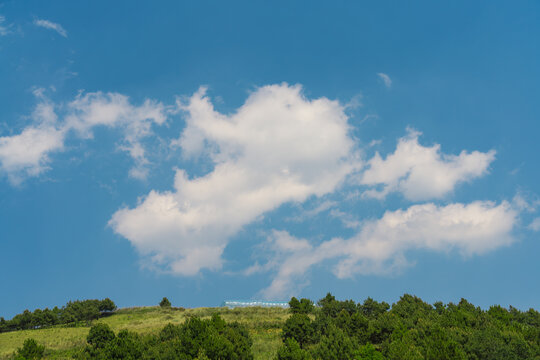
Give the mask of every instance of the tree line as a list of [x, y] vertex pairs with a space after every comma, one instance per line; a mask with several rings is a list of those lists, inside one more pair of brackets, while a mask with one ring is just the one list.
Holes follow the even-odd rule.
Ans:
[[363, 303], [356, 303], [352, 300], [339, 301], [329, 294], [318, 302], [318, 308], [309, 300], [292, 298], [289, 304], [291, 315], [284, 324], [282, 334], [283, 344], [277, 355], [277, 360], [307, 360], [311, 359], [362, 360], [442, 360], [446, 359], [497, 360], [540, 359], [540, 313], [532, 309], [524, 312], [512, 307], [506, 309], [500, 306], [491, 306], [487, 312], [463, 299], [458, 304], [438, 302], [431, 306], [415, 296], [405, 294], [393, 305], [367, 298]]
[[74, 324], [80, 322], [88, 322], [97, 319], [102, 316], [115, 310], [116, 306], [112, 299], [107, 298], [102, 300], [93, 299], [80, 301], [70, 301], [64, 306], [60, 308], [56, 306], [52, 309], [36, 309], [32, 312], [28, 310], [16, 315], [10, 320], [6, 320], [0, 316], [0, 333], [9, 331], [35, 329], [40, 328], [63, 324]]
[[[540, 313], [533, 309], [522, 311], [512, 307], [507, 309], [497, 305], [484, 310], [463, 299], [457, 304], [437, 302], [431, 305], [414, 296], [405, 294], [393, 305], [368, 298], [360, 304], [352, 300], [340, 301], [329, 293], [315, 304], [309, 299], [297, 299], [293, 297], [290, 301], [290, 315], [283, 325], [281, 334], [282, 343], [274, 360], [481, 360], [540, 360]], [[209, 320], [191, 316], [181, 325], [168, 324], [157, 334], [140, 335], [132, 331], [122, 330], [116, 334], [105, 323], [98, 323], [90, 329], [87, 339], [87, 345], [75, 355], [75, 359], [118, 359], [253, 360], [252, 341], [246, 328], [237, 322], [227, 323], [215, 313]], [[33, 340], [29, 340], [14, 354], [16, 359], [38, 359], [42, 357], [45, 349]], [[160, 305], [167, 308], [171, 304], [164, 299]]]

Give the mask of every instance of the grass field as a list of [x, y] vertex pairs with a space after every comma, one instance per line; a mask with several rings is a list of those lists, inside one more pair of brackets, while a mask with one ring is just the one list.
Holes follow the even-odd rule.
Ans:
[[[221, 308], [199, 308], [182, 310], [170, 309], [162, 309], [158, 307], [122, 308], [111, 316], [94, 321], [91, 325], [102, 322], [108, 324], [116, 333], [124, 328], [141, 334], [156, 333], [169, 323], [178, 324], [183, 323], [188, 317], [195, 316], [207, 318], [218, 312], [226, 321], [236, 321], [245, 325], [248, 329], [253, 340], [253, 352], [256, 360], [263, 360], [272, 359], [281, 343], [280, 334], [281, 328], [284, 322], [289, 315], [287, 309], [275, 308], [239, 308], [235, 309]], [[86, 344], [85, 339], [91, 326], [82, 326], [80, 327], [57, 327], [45, 329], [19, 331], [0, 334], [0, 359], [8, 359], [18, 347], [21, 347], [25, 339], [32, 338], [46, 347], [46, 359], [69, 359], [74, 352], [78, 350]]]

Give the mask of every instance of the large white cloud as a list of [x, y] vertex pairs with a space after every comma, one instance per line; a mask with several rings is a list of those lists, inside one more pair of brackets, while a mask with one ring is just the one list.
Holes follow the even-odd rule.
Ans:
[[131, 104], [126, 96], [115, 93], [104, 93], [100, 92], [80, 94], [72, 101], [65, 105], [55, 105], [43, 96], [43, 91], [39, 89], [34, 92], [40, 100], [30, 118], [31, 124], [26, 127], [18, 134], [0, 137], [0, 173], [5, 173], [12, 184], [18, 184], [26, 178], [39, 175], [49, 168], [51, 154], [63, 150], [65, 140], [71, 133], [80, 138], [91, 138], [93, 134], [93, 129], [98, 126], [113, 127], [122, 129], [124, 139], [120, 149], [128, 152], [135, 161], [135, 165], [129, 174], [135, 177], [144, 177], [146, 173], [145, 165], [147, 164], [144, 149], [140, 143], [141, 139], [151, 134], [151, 128], [152, 124], [162, 125], [166, 119], [166, 109], [161, 103], [145, 100], [142, 105], [137, 106]]
[[276, 298], [288, 296], [298, 290], [297, 285], [311, 267], [326, 260], [337, 261], [333, 271], [338, 278], [352, 277], [356, 274], [387, 273], [408, 264], [406, 253], [411, 250], [424, 250], [436, 252], [445, 252], [456, 251], [464, 257], [483, 254], [514, 242], [511, 232], [517, 223], [518, 211], [507, 202], [498, 203], [477, 201], [469, 204], [456, 203], [444, 206], [438, 206], [432, 203], [412, 206], [406, 210], [388, 211], [379, 219], [367, 221], [356, 235], [348, 239], [335, 238], [313, 247], [306, 239], [296, 239], [286, 232], [274, 231], [269, 238], [273, 254], [267, 264], [259, 265], [249, 270], [275, 271], [275, 276], [270, 286], [262, 291], [262, 295], [268, 298]]
[[355, 153], [354, 143], [349, 134], [349, 127], [343, 105], [325, 98], [310, 100], [301, 95], [301, 87], [283, 84], [262, 87], [253, 92], [244, 104], [234, 114], [226, 115], [215, 111], [203, 88], [181, 106], [186, 113], [187, 125], [179, 139], [173, 143], [181, 147], [185, 156], [209, 156], [216, 165], [211, 172], [202, 177], [191, 178], [182, 170], [177, 171], [173, 191], [163, 192], [152, 191], [134, 208], [124, 208], [115, 213], [110, 222], [115, 231], [129, 240], [141, 253], [149, 256], [152, 261], [177, 274], [192, 275], [203, 269], [219, 269], [222, 265], [221, 254], [230, 237], [265, 213], [289, 201], [303, 201], [312, 195], [319, 196], [335, 191], [348, 175], [360, 167], [360, 163]]
[[[452, 191], [457, 184], [474, 179], [487, 173], [489, 165], [495, 158], [495, 151], [481, 152], [477, 151], [469, 152], [463, 151], [458, 155], [441, 154], [439, 143], [429, 147], [419, 145], [418, 138], [421, 133], [409, 130], [409, 134], [399, 140], [396, 150], [384, 159], [378, 153], [369, 161], [367, 170], [361, 175], [360, 183], [374, 188], [368, 190], [363, 194], [368, 197], [383, 198], [390, 192], [401, 192], [408, 200], [425, 200], [435, 198], [440, 198]], [[383, 186], [380, 191], [376, 186]]]

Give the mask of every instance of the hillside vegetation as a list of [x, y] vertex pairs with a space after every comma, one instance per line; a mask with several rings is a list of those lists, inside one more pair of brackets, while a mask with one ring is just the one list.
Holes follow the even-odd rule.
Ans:
[[[438, 302], [431, 305], [414, 296], [405, 294], [393, 305], [367, 298], [364, 302], [340, 301], [329, 294], [315, 305], [311, 300], [291, 298], [290, 309], [272, 308], [205, 308], [191, 309], [173, 308], [165, 297], [160, 307], [120, 309], [114, 312], [102, 311], [99, 318], [79, 321], [30, 330], [22, 330], [0, 333], [0, 359], [13, 358], [17, 350], [19, 359], [40, 358], [25, 354], [40, 353], [47, 359], [73, 358], [82, 359], [218, 359], [245, 360], [256, 359], [301, 360], [319, 359], [326, 360], [433, 360], [452, 359], [475, 360], [540, 360], [540, 313], [532, 308], [527, 311], [497, 306], [484, 310], [463, 299], [458, 304]], [[31, 318], [26, 311], [26, 322], [9, 320], [6, 324], [21, 326], [40, 322], [41, 317]], [[79, 302], [77, 314], [93, 313], [84, 310], [83, 304], [94, 306], [100, 302]]]
[[[92, 325], [103, 323], [108, 325], [116, 333], [125, 329], [142, 335], [149, 334], [158, 334], [168, 323], [181, 324], [191, 317], [198, 317], [209, 320], [214, 314], [219, 314], [227, 323], [236, 321], [246, 326], [253, 342], [252, 348], [255, 359], [272, 359], [281, 344], [281, 328], [289, 315], [287, 309], [277, 308], [239, 308], [235, 309], [221, 308], [200, 308], [190, 309], [164, 308], [156, 307], [125, 308], [116, 311], [113, 315], [92, 321]], [[0, 333], [0, 360], [9, 359], [17, 348], [21, 348], [26, 338], [33, 338], [40, 344], [44, 345], [46, 349], [44, 359], [69, 359], [78, 351], [86, 345], [86, 339], [91, 327], [85, 323], [75, 327], [70, 327], [63, 325], [44, 329], [28, 330]]]

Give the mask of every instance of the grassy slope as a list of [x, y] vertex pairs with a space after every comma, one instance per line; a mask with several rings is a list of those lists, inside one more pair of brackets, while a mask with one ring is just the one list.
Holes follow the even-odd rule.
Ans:
[[[146, 307], [142, 308], [128, 308], [119, 310], [113, 315], [96, 321], [92, 324], [100, 322], [109, 324], [116, 333], [124, 328], [141, 334], [156, 333], [168, 323], [178, 324], [184, 322], [188, 316], [198, 316], [204, 318], [210, 317], [213, 313], [218, 313], [227, 321], [237, 321], [245, 325], [249, 330], [253, 340], [253, 351], [256, 360], [272, 359], [281, 343], [279, 335], [281, 327], [288, 316], [287, 310], [279, 308], [240, 308], [236, 309], [218, 308], [202, 308], [188, 309], [184, 311], [174, 310], [165, 310], [158, 307]], [[21, 346], [26, 338], [34, 338], [37, 342], [46, 346], [46, 359], [62, 359], [71, 358], [72, 353], [83, 346], [90, 327], [56, 327], [48, 329], [28, 330], [4, 333], [0, 333], [0, 359], [7, 359], [17, 348]]]

